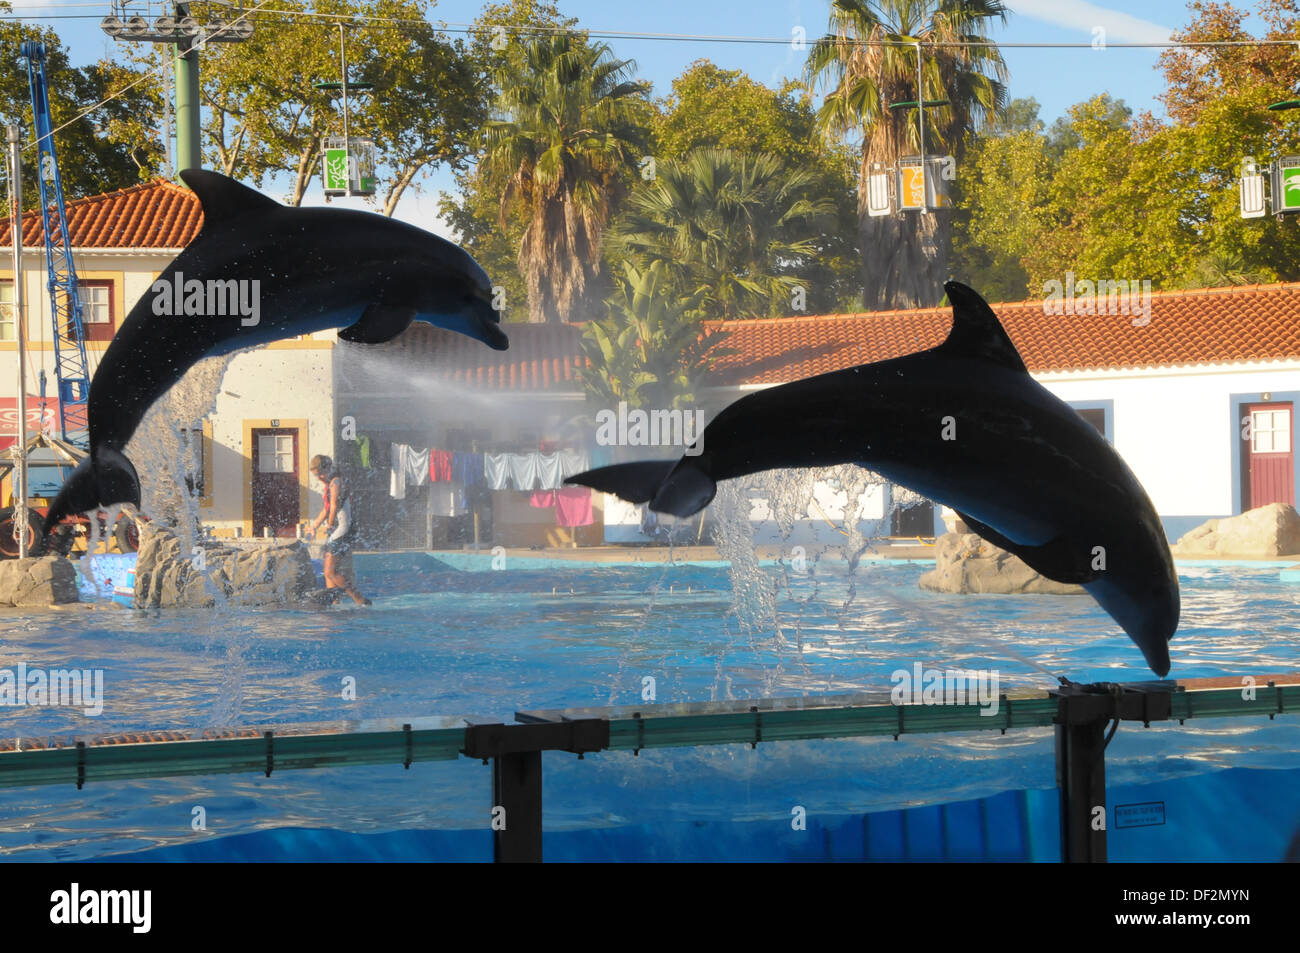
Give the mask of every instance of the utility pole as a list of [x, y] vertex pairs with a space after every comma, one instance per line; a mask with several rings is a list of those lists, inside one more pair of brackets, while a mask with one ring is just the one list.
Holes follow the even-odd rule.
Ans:
[[[177, 156], [176, 169], [200, 168], [202, 164], [200, 129], [199, 64], [199, 47], [195, 45], [194, 35], [183, 35], [174, 43], [174, 66], [176, 101]], [[176, 19], [180, 22], [190, 19], [188, 3], [176, 2], [174, 6]]]
[[[116, 7], [122, 16], [110, 15], [101, 21], [101, 30], [116, 40], [122, 40], [172, 44], [177, 145], [174, 173], [189, 168], [200, 168], [202, 164], [200, 124], [199, 54], [208, 42], [243, 42], [253, 35], [253, 23], [240, 5], [234, 20], [215, 19], [203, 24], [190, 15], [189, 2], [174, 2], [172, 16], [157, 17], [151, 25], [143, 16], [127, 16], [127, 0], [117, 0]], [[212, 0], [227, 6], [236, 6], [228, 0]]]
[[26, 335], [22, 267], [22, 179], [20, 129], [17, 124], [7, 125], [8, 156], [10, 168], [10, 214], [13, 282], [13, 309], [18, 358], [17, 421], [17, 441], [18, 463], [16, 470], [17, 480], [13, 488], [15, 518], [14, 524], [18, 537], [19, 559], [27, 559], [28, 525], [27, 491], [28, 481], [26, 443], [27, 431], [26, 386]]

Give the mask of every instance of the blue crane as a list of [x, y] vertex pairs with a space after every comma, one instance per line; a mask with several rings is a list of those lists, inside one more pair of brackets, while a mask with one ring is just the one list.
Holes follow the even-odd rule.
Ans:
[[[42, 42], [26, 41], [21, 44], [21, 55], [26, 59], [37, 141], [37, 173], [53, 327], [54, 365], [58, 387], [59, 419], [62, 440], [88, 450], [87, 400], [90, 379], [77, 274], [71, 251], [63, 192], [53, 137], [53, 130], [45, 71], [46, 49]], [[44, 400], [46, 378], [43, 368], [40, 374], [40, 397]]]

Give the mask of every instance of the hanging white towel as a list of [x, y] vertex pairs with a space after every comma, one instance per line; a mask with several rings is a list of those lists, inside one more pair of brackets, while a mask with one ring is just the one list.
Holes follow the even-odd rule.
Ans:
[[485, 454], [484, 459], [484, 475], [488, 488], [492, 490], [501, 490], [506, 489], [509, 476], [508, 455], [504, 454]]
[[545, 490], [559, 489], [563, 485], [562, 478], [562, 468], [561, 453], [537, 453], [537, 459], [538, 489]]
[[590, 469], [589, 454], [584, 450], [565, 450], [559, 452], [562, 479]]
[[394, 442], [390, 447], [391, 466], [390, 473], [390, 496], [397, 499], [404, 499], [406, 488], [407, 458], [408, 446]]
[[516, 490], [534, 490], [538, 475], [538, 453], [533, 452], [526, 454], [507, 454], [507, 462], [511, 479]]

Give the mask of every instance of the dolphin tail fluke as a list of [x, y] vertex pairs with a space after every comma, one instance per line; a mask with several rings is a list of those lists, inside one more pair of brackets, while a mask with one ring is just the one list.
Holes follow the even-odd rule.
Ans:
[[593, 469], [570, 477], [564, 482], [576, 484], [611, 493], [626, 501], [634, 503], [649, 503], [652, 510], [684, 518], [695, 514], [710, 502], [716, 492], [716, 483], [700, 470], [690, 465], [687, 460], [653, 461], [619, 464]]
[[596, 490], [611, 493], [628, 502], [645, 503], [654, 498], [664, 480], [677, 464], [677, 460], [617, 464], [593, 469], [568, 477], [564, 482], [589, 487]]
[[83, 459], [63, 485], [49, 509], [45, 522], [47, 535], [66, 517], [105, 506], [122, 503], [130, 503], [138, 507], [140, 503], [140, 483], [135, 467], [123, 453], [110, 447], [100, 447], [94, 454]]

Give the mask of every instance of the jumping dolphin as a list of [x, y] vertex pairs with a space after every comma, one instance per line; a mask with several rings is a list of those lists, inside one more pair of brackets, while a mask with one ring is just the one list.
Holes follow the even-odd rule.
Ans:
[[123, 450], [149, 408], [200, 359], [334, 327], [344, 341], [370, 344], [392, 340], [416, 319], [463, 333], [501, 351], [508, 347], [487, 274], [463, 249], [423, 230], [374, 213], [352, 210], [287, 207], [219, 173], [189, 168], [180, 175], [198, 197], [205, 217], [202, 229], [131, 310], [102, 357], [89, 389], [87, 412], [91, 450], [61, 489], [46, 516], [47, 531], [71, 514], [120, 503], [140, 504], [139, 477]]
[[985, 301], [967, 286], [951, 281], [945, 287], [955, 315], [947, 340], [931, 350], [812, 377], [753, 393], [728, 406], [705, 429], [700, 440], [681, 460], [618, 464], [587, 471], [568, 480], [683, 518], [698, 512], [713, 499], [718, 481], [772, 469], [856, 463], [957, 512], [972, 530], [1052, 580], [1081, 584], [1139, 646], [1150, 668], [1162, 678], [1170, 668], [1168, 644], [1180, 617], [1178, 582], [1162, 524], [1139, 481], [1100, 433], [1030, 376], [1012, 342]]

